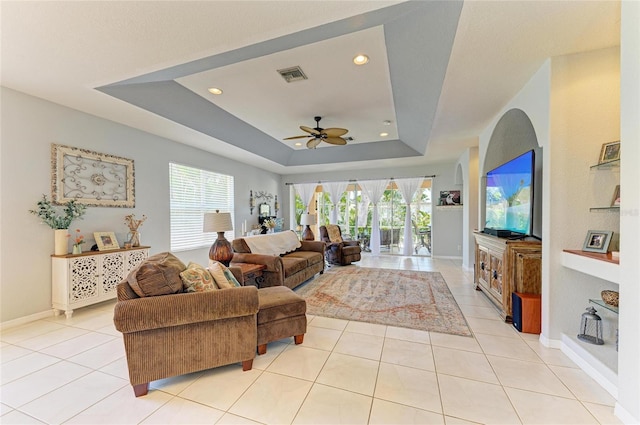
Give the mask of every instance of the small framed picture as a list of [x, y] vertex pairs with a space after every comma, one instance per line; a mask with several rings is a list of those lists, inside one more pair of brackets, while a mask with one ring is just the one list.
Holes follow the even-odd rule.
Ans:
[[99, 251], [104, 251], [108, 250], [119, 249], [120, 247], [117, 240], [114, 232], [94, 232], [94, 237]]
[[459, 190], [451, 190], [447, 191], [440, 191], [439, 206], [446, 206], [461, 205], [461, 195]]
[[607, 253], [609, 245], [613, 236], [613, 232], [611, 231], [589, 230], [583, 246], [582, 251], [601, 253]]
[[602, 146], [599, 160], [599, 164], [607, 163], [610, 162], [615, 161], [620, 159], [620, 141], [614, 141], [616, 142], [604, 143]]
[[620, 185], [617, 185], [614, 191], [613, 198], [612, 197], [611, 207], [619, 207], [620, 205]]

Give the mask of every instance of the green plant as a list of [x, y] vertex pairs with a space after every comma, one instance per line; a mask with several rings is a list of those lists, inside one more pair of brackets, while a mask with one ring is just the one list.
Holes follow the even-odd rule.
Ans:
[[77, 218], [80, 219], [86, 211], [86, 206], [82, 204], [78, 204], [75, 200], [68, 201], [67, 203], [61, 205], [61, 211], [52, 205], [44, 194], [43, 197], [37, 204], [38, 208], [35, 210], [29, 210], [29, 212], [39, 217], [42, 221], [42, 223], [46, 224], [53, 229], [68, 229], [72, 221]]

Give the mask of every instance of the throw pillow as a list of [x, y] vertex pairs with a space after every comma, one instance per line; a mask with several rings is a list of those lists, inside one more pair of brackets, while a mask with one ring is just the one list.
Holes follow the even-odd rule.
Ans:
[[234, 287], [240, 287], [242, 286], [237, 280], [233, 274], [228, 268], [223, 265], [222, 264], [224, 274], [230, 284]]
[[183, 284], [184, 292], [203, 292], [217, 289], [213, 278], [207, 269], [196, 263], [190, 262], [187, 267], [187, 269], [180, 273]]
[[340, 229], [338, 225], [334, 225], [330, 224], [326, 226], [327, 229], [327, 233], [329, 238], [332, 243], [336, 243], [343, 242]]
[[238, 287], [242, 286], [237, 280], [231, 271], [224, 265], [216, 261], [210, 260], [208, 269], [215, 281], [217, 285], [220, 289]]
[[183, 285], [180, 273], [187, 268], [179, 259], [169, 252], [165, 252], [149, 257], [136, 268], [129, 273], [127, 280], [133, 291], [140, 297], [155, 296], [171, 294], [181, 292]]
[[229, 282], [224, 273], [223, 265], [221, 263], [214, 261], [210, 261], [209, 265], [208, 270], [211, 274], [218, 288], [223, 289], [230, 288], [234, 286]]

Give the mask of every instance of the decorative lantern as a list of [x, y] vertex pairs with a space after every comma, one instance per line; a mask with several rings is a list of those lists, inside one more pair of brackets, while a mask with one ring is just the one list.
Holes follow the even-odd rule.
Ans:
[[588, 343], [598, 345], [603, 345], [604, 343], [603, 337], [602, 320], [600, 316], [596, 314], [597, 311], [591, 306], [586, 308], [586, 312], [582, 314], [580, 329], [581, 333], [577, 335], [577, 338]]

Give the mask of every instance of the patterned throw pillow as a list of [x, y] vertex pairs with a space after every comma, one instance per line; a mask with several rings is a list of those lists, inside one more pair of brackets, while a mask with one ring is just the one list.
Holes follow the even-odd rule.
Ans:
[[339, 242], [343, 242], [339, 226], [330, 224], [326, 226], [328, 235], [331, 242], [337, 243]]
[[179, 274], [183, 282], [184, 292], [203, 292], [217, 289], [214, 280], [208, 270], [196, 263], [190, 262], [187, 267], [188, 268]]
[[219, 289], [223, 289], [227, 288], [240, 287], [241, 285], [235, 278], [230, 270], [225, 266], [223, 264], [213, 260], [209, 261], [208, 271], [213, 277]]

